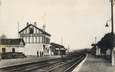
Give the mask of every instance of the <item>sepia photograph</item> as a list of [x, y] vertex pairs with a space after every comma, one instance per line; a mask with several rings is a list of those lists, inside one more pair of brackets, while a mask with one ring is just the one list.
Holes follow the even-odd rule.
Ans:
[[0, 0], [0, 72], [115, 72], [115, 32], [115, 0]]

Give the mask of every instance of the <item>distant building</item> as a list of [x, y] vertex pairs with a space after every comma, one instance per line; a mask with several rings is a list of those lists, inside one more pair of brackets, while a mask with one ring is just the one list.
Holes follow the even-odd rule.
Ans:
[[23, 40], [24, 39], [17, 38], [19, 39], [0, 39], [0, 53], [11, 52], [22, 52], [20, 51], [25, 45], [25, 44]]
[[50, 50], [52, 55], [65, 55], [66, 54], [66, 50], [63, 45], [62, 45], [55, 43], [50, 43]]
[[19, 37], [23, 39], [26, 45], [25, 46], [23, 49], [24, 49], [23, 52], [24, 54], [29, 55], [35, 55], [40, 56], [49, 55], [49, 47], [48, 47], [50, 43], [50, 39], [51, 35], [45, 31], [45, 26], [43, 26], [43, 29], [39, 28], [36, 26], [36, 21], [33, 26], [33, 24], [29, 24], [27, 21], [27, 24], [25, 28], [24, 28], [20, 31], [19, 32]]

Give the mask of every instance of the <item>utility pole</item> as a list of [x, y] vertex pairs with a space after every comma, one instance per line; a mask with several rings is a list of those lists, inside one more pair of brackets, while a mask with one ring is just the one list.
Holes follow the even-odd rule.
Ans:
[[61, 45], [63, 45], [63, 37], [61, 37]]
[[114, 26], [113, 15], [113, 0], [111, 0], [111, 33], [114, 34]]
[[113, 67], [114, 63], [114, 55], [113, 51], [114, 45], [114, 26], [113, 13], [113, 0], [111, 0], [111, 33], [113, 38], [112, 41], [112, 45], [111, 52], [110, 57], [111, 55], [110, 59], [111, 57], [111, 63]]
[[97, 42], [97, 37], [95, 37], [95, 45]]
[[17, 22], [18, 27], [17, 28], [18, 33], [17, 31], [18, 34], [18, 39], [19, 37], [19, 22]]

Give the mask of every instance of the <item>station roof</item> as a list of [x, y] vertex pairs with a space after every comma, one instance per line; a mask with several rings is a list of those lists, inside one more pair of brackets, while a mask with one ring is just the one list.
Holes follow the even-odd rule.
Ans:
[[51, 36], [51, 35], [42, 29], [37, 27], [37, 26], [30, 24], [26, 26], [26, 27], [19, 31], [19, 33], [23, 32], [25, 30], [29, 27], [32, 26], [39, 30], [44, 34], [49, 35], [47, 36]]
[[15, 39], [0, 39], [0, 45], [25, 45], [25, 43], [23, 39], [19, 38]]
[[56, 43], [50, 43], [50, 45], [55, 47], [56, 48], [64, 48], [64, 46]]

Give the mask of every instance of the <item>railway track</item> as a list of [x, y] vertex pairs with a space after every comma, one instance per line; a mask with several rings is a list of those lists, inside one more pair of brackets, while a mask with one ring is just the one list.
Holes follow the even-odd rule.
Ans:
[[77, 65], [85, 58], [85, 55], [81, 56], [77, 57], [79, 58], [75, 58], [71, 60], [70, 60], [63, 64], [53, 68], [47, 71], [48, 72], [71, 72], [76, 66]]
[[72, 56], [63, 58], [47, 61], [41, 62], [40, 63], [36, 63], [28, 65], [24, 65], [23, 67], [23, 65], [18, 67], [5, 68], [0, 70], [0, 72], [71, 72], [76, 66], [77, 65], [85, 58], [85, 57], [84, 53], [83, 55], [81, 55], [77, 57], [75, 56], [76, 57]]
[[52, 59], [54, 60], [50, 60], [37, 63], [33, 63], [24, 65], [17, 66], [5, 68], [0, 69], [0, 72], [26, 72], [34, 70], [39, 69], [43, 67], [51, 65], [59, 62], [61, 60], [57, 59]]
[[85, 55], [81, 55], [83, 56], [80, 56], [76, 58], [71, 59], [70, 57], [70, 59], [65, 61], [61, 61], [60, 63], [54, 64], [47, 67], [43, 67], [40, 69], [39, 69], [32, 71], [29, 72], [71, 72], [76, 66], [77, 65], [85, 58]]

